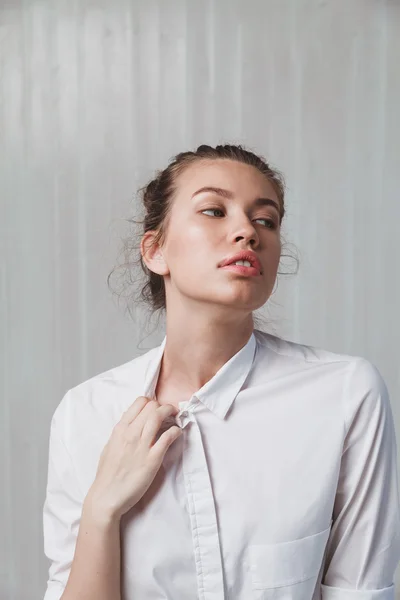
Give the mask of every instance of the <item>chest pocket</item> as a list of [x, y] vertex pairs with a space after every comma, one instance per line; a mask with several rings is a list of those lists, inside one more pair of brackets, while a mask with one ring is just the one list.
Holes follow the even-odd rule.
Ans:
[[320, 569], [331, 527], [325, 530], [306, 537], [285, 542], [269, 544], [257, 544], [248, 546], [248, 556], [253, 594], [252, 598], [258, 600], [311, 600]]

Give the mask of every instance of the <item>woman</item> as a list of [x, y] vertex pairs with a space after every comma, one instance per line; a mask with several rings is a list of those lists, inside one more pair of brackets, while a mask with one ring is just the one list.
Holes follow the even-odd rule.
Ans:
[[54, 413], [51, 428], [47, 493], [44, 508], [44, 549], [51, 563], [45, 600], [235, 599], [356, 600], [394, 600], [394, 573], [400, 558], [400, 527], [395, 430], [387, 388], [378, 370], [367, 360], [285, 340], [255, 328], [253, 311], [264, 305], [272, 293], [281, 256], [281, 224], [285, 213], [283, 179], [261, 158], [239, 146], [200, 146], [196, 152], [182, 153], [145, 188], [143, 200], [146, 213], [140, 247], [142, 264], [149, 277], [147, 288], [153, 308], [166, 308], [166, 335], [161, 345], [125, 364], [97, 376], [68, 391]]

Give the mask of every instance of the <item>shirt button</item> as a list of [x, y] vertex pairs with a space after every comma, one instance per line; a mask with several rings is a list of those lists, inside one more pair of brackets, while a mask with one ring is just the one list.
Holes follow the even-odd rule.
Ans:
[[181, 414], [182, 419], [183, 417], [187, 417], [188, 416], [188, 412], [187, 411], [183, 411]]

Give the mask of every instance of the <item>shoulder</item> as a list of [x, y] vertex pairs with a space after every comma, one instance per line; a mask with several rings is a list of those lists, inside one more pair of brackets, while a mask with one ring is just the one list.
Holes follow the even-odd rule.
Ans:
[[96, 432], [96, 436], [103, 431], [104, 435], [108, 435], [125, 410], [129, 407], [142, 392], [144, 380], [152, 357], [157, 348], [153, 348], [143, 354], [127, 362], [100, 373], [86, 380], [71, 388], [66, 392], [57, 406], [52, 416], [51, 427], [65, 442], [69, 448], [81, 435], [86, 439]]
[[284, 359], [306, 364], [317, 364], [343, 363], [349, 365], [360, 360], [366, 360], [359, 356], [336, 352], [320, 347], [313, 345], [299, 343], [259, 330], [254, 330], [255, 335], [259, 348], [263, 349], [267, 352], [276, 354]]
[[[265, 355], [265, 361], [274, 361], [278, 365], [282, 365], [283, 372], [288, 372], [300, 369], [312, 369], [323, 370], [326, 376], [323, 380], [326, 387], [335, 384], [341, 389], [345, 413], [349, 423], [358, 412], [361, 407], [364, 413], [370, 415], [375, 409], [390, 414], [391, 410], [387, 385], [379, 369], [373, 362], [362, 356], [336, 352], [313, 345], [303, 344], [285, 339], [259, 330], [255, 330], [257, 345], [261, 354]], [[285, 366], [289, 365], [285, 371]]]

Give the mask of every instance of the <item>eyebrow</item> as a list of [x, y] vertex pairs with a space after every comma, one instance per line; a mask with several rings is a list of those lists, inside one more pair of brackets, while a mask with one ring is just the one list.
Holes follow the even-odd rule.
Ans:
[[[231, 199], [234, 197], [234, 193], [232, 191], [217, 187], [210, 186], [206, 186], [201, 188], [192, 194], [192, 198], [198, 194], [202, 193], [209, 192], [219, 195], [226, 198]], [[255, 206], [273, 206], [277, 211], [280, 216], [280, 208], [277, 202], [269, 198], [260, 197], [255, 199]]]

